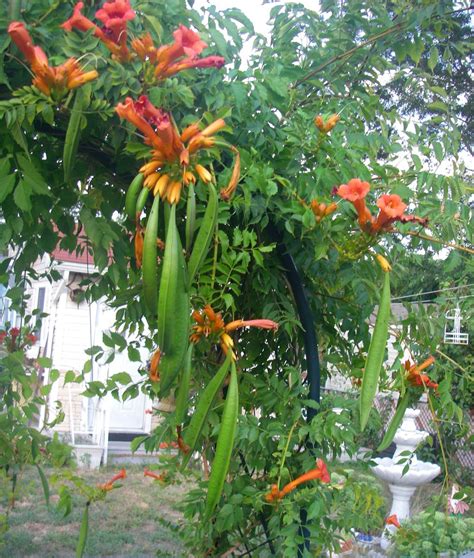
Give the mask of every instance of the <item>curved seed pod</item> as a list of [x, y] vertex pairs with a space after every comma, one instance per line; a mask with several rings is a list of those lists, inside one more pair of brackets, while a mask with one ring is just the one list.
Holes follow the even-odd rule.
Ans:
[[137, 200], [136, 205], [136, 210], [135, 208], [136, 214], [140, 215], [142, 211], [145, 206], [148, 196], [150, 192], [147, 188], [143, 188], [139, 194]]
[[133, 179], [127, 191], [125, 201], [125, 213], [130, 219], [134, 221], [136, 217], [136, 209], [138, 197], [143, 186], [144, 176], [141, 172]]
[[217, 442], [215, 456], [212, 465], [208, 486], [208, 490], [205, 510], [204, 515], [204, 522], [209, 519], [220, 499], [230, 463], [237, 427], [239, 407], [239, 398], [237, 374], [234, 361], [232, 363], [230, 383], [227, 392], [221, 424]]
[[389, 426], [388, 427], [382, 440], [376, 451], [380, 452], [387, 448], [391, 443], [408, 407], [410, 397], [407, 391], [404, 396], [399, 400], [396, 411]]
[[231, 361], [231, 351], [229, 351], [225, 360], [218, 371], [208, 384], [202, 393], [190, 422], [184, 433], [184, 440], [186, 445], [190, 447], [190, 452], [183, 457], [182, 467], [186, 466], [192, 454], [196, 447], [199, 438], [209, 413], [217, 394], [221, 387], [227, 375]]
[[191, 343], [188, 348], [184, 363], [183, 369], [176, 397], [175, 421], [177, 425], [181, 425], [183, 423], [186, 413], [189, 394], [189, 389], [192, 365], [192, 357], [194, 346], [195, 345]]
[[79, 143], [79, 140], [81, 132], [81, 126], [83, 115], [83, 110], [89, 105], [89, 97], [90, 87], [81, 87], [76, 91], [74, 103], [72, 108], [67, 130], [66, 133], [63, 154], [63, 159], [64, 177], [65, 181], [69, 181], [74, 164]]
[[36, 463], [35, 465], [38, 471], [40, 478], [44, 494], [46, 504], [49, 509], [50, 492], [49, 485], [49, 484], [46, 476], [43, 470], [40, 466], [40, 465]]
[[206, 256], [208, 251], [215, 228], [217, 220], [218, 208], [218, 200], [217, 193], [211, 182], [208, 186], [209, 190], [209, 195], [208, 204], [202, 221], [199, 230], [189, 261], [188, 266], [189, 285], [191, 285], [197, 272]]
[[186, 228], [185, 232], [186, 236], [186, 253], [189, 254], [191, 250], [195, 230], [196, 212], [196, 199], [195, 194], [194, 185], [191, 181], [188, 188], [187, 206], [186, 219]]
[[189, 303], [189, 295], [187, 291], [187, 285], [186, 266], [176, 222], [176, 205], [172, 205], [169, 217], [169, 222], [166, 236], [161, 279], [158, 298], [158, 340], [163, 356], [160, 366], [160, 396], [165, 396], [172, 384], [181, 366], [189, 344], [189, 320], [190, 316]]
[[159, 217], [159, 211], [160, 199], [158, 195], [154, 199], [151, 211], [147, 223], [144, 239], [143, 255], [142, 264], [144, 301], [149, 311], [153, 314], [156, 312], [158, 283], [157, 274], [157, 237]]
[[78, 542], [76, 548], [76, 558], [82, 558], [84, 553], [85, 547], [87, 542], [89, 521], [89, 510], [90, 502], [87, 502], [83, 514], [80, 529], [79, 537]]
[[388, 329], [390, 313], [390, 277], [389, 272], [385, 272], [384, 283], [378, 312], [365, 365], [365, 369], [362, 382], [360, 401], [360, 423], [361, 431], [363, 431], [367, 423], [377, 389], [381, 369], [386, 347], [388, 336]]

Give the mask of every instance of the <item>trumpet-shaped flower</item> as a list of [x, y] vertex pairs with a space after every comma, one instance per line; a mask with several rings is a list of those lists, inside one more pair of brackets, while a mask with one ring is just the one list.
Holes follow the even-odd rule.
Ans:
[[82, 14], [82, 10], [84, 7], [84, 2], [78, 2], [74, 8], [73, 15], [65, 22], [60, 26], [64, 29], [69, 32], [74, 28], [80, 31], [94, 30], [94, 35], [102, 41], [116, 59], [122, 62], [130, 60], [130, 53], [127, 46], [127, 23], [135, 17], [135, 13], [131, 8], [129, 0], [113, 0], [115, 1], [105, 3], [95, 14], [96, 18], [102, 22], [103, 26], [102, 28], [97, 25]]
[[324, 202], [320, 202], [316, 199], [313, 199], [310, 203], [310, 207], [318, 223], [325, 217], [333, 213], [337, 208], [337, 203], [333, 202], [329, 204], [325, 204]]
[[360, 179], [356, 178], [357, 179], [352, 179], [346, 184], [342, 184], [337, 190], [337, 194], [344, 199], [352, 202], [357, 212], [359, 224], [362, 230], [366, 230], [371, 224], [373, 219], [371, 214], [366, 205], [365, 198], [370, 190], [370, 186], [368, 182], [361, 181]]
[[393, 514], [388, 517], [387, 518], [385, 522], [386, 525], [392, 525], [396, 527], [396, 528], [400, 528], [401, 526], [398, 520], [398, 518], [396, 514]]
[[178, 29], [174, 31], [173, 35], [174, 39], [173, 43], [159, 47], [155, 47], [151, 37], [148, 33], [132, 41], [132, 48], [135, 52], [143, 61], [147, 61], [154, 65], [154, 78], [158, 80], [164, 79], [184, 70], [195, 68], [207, 68], [211, 67], [220, 68], [225, 64], [224, 58], [217, 56], [210, 56], [203, 58], [198, 58], [202, 51], [207, 48], [207, 44], [201, 40], [198, 34], [181, 24]]
[[321, 115], [316, 116], [314, 120], [315, 125], [322, 133], [326, 134], [330, 132], [336, 125], [340, 118], [338, 114], [334, 114], [325, 121]]
[[[152, 147], [152, 159], [140, 168], [140, 172], [144, 174], [144, 185], [162, 198], [172, 204], [179, 202], [183, 184], [188, 185], [196, 182], [196, 175], [200, 177], [203, 182], [208, 183], [213, 180], [212, 174], [197, 161], [197, 152], [217, 145], [217, 139], [214, 134], [224, 127], [226, 122], [222, 119], [218, 119], [202, 130], [196, 123], [189, 126], [180, 134], [176, 125], [170, 114], [154, 106], [144, 94], [135, 101], [129, 97], [125, 99], [125, 103], [118, 103], [116, 111], [120, 117], [129, 121], [144, 134], [144, 142]], [[239, 159], [236, 155], [234, 167], [230, 182], [227, 188], [230, 196], [237, 186], [240, 169]], [[219, 140], [219, 146], [229, 149], [238, 155], [238, 151], [233, 147]]]
[[422, 363], [420, 365], [412, 364], [408, 361], [405, 362], [405, 368], [407, 372], [406, 378], [410, 385], [414, 387], [430, 388], [436, 391], [438, 387], [438, 383], [432, 382], [428, 375], [420, 373], [436, 361], [432, 355]]
[[300, 476], [286, 485], [280, 491], [276, 485], [272, 485], [271, 491], [265, 496], [266, 502], [272, 502], [280, 500], [299, 486], [304, 483], [314, 480], [319, 480], [323, 483], [329, 483], [331, 479], [326, 465], [322, 459], [318, 459], [315, 468]]
[[126, 478], [126, 471], [125, 469], [121, 469], [117, 474], [112, 477], [112, 479], [102, 484], [97, 484], [98, 488], [104, 491], [109, 491], [113, 489], [113, 484], [117, 481]]
[[[217, 338], [224, 353], [226, 356], [229, 350], [233, 352], [234, 343], [232, 338], [229, 333], [241, 328], [248, 327], [254, 327], [276, 331], [279, 327], [277, 323], [271, 320], [266, 319], [246, 320], [235, 320], [227, 324], [225, 324], [221, 314], [214, 311], [210, 305], [206, 305], [202, 312], [194, 311], [192, 315], [197, 324], [193, 328], [193, 332], [189, 339], [194, 343], [199, 342], [203, 337], [207, 338], [213, 336]], [[234, 359], [236, 354], [233, 354]]]
[[74, 89], [98, 77], [97, 71], [93, 70], [85, 73], [75, 58], [71, 58], [62, 64], [56, 67], [49, 66], [48, 58], [44, 52], [40, 47], [34, 45], [32, 39], [23, 23], [19, 22], [12, 22], [8, 28], [8, 32], [14, 42], [25, 57], [31, 67], [34, 76], [33, 83], [40, 91], [46, 95], [59, 98], [65, 95], [68, 90]]
[[161, 473], [156, 473], [152, 471], [151, 472], [148, 468], [144, 468], [144, 475], [145, 477], [149, 477], [159, 481], [160, 483], [166, 482], [166, 474], [165, 472]]
[[159, 365], [161, 358], [161, 353], [160, 349], [156, 349], [152, 356], [150, 360], [149, 369], [149, 379], [153, 382], [158, 382], [160, 377], [159, 374]]
[[352, 202], [357, 212], [359, 225], [364, 232], [374, 235], [380, 232], [390, 231], [392, 225], [395, 221], [406, 222], [416, 222], [424, 226], [428, 223], [426, 219], [415, 216], [405, 215], [404, 212], [407, 206], [397, 194], [384, 194], [376, 201], [380, 211], [375, 219], [366, 206], [365, 199], [370, 190], [370, 186], [368, 182], [363, 182], [359, 179], [352, 179], [346, 184], [341, 185], [336, 189], [336, 193], [342, 198]]

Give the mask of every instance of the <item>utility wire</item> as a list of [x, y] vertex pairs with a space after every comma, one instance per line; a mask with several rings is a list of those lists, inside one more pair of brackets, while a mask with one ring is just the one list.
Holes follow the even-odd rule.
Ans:
[[407, 298], [411, 298], [417, 296], [429, 294], [439, 293], [449, 291], [456, 290], [472, 286], [474, 286], [474, 283], [454, 287], [437, 290], [420, 292], [418, 293], [396, 297], [391, 299], [392, 302], [395, 301]]

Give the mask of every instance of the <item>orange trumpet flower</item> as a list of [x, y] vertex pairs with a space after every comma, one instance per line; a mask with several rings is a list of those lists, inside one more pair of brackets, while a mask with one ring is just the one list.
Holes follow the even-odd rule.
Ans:
[[109, 491], [113, 489], [113, 485], [116, 481], [127, 478], [126, 477], [126, 471], [125, 469], [121, 469], [117, 474], [113, 476], [111, 480], [103, 484], [98, 484], [97, 487], [102, 490], [105, 491]]
[[48, 58], [44, 52], [40, 47], [34, 45], [32, 39], [23, 23], [19, 22], [12, 22], [8, 28], [8, 32], [14, 42], [25, 57], [31, 67], [34, 76], [33, 83], [40, 91], [46, 95], [59, 98], [65, 95], [67, 91], [79, 87], [88, 82], [97, 78], [99, 74], [95, 70], [84, 72], [79, 63], [75, 58], [70, 58], [62, 64], [56, 67], [49, 66]]
[[143, 61], [147, 61], [156, 66], [154, 70], [154, 75], [155, 79], [160, 80], [164, 79], [184, 70], [195, 68], [207, 68], [211, 67], [220, 68], [225, 64], [225, 59], [219, 56], [210, 56], [203, 58], [198, 58], [202, 51], [207, 48], [207, 44], [201, 40], [198, 34], [181, 24], [178, 29], [173, 32], [174, 42], [168, 45], [164, 45], [158, 48], [154, 46], [151, 36], [148, 33], [139, 38], [132, 41], [132, 48]]
[[149, 368], [149, 379], [153, 382], [158, 382], [160, 377], [159, 374], [159, 365], [161, 358], [161, 353], [160, 349], [156, 349], [151, 358]]
[[[312, 210], [318, 223], [325, 217], [333, 213], [337, 208], [337, 203], [333, 202], [329, 204], [321, 203], [316, 199], [315, 199], [310, 202], [311, 211]], [[307, 205], [304, 203], [305, 207]]]
[[238, 329], [245, 327], [254, 327], [276, 331], [279, 327], [277, 323], [268, 319], [244, 320], [235, 320], [226, 325], [223, 320], [221, 314], [214, 311], [210, 305], [206, 305], [202, 312], [194, 311], [192, 315], [197, 323], [193, 328], [193, 332], [189, 339], [194, 343], [199, 342], [202, 337], [216, 336], [225, 355], [227, 355], [228, 351], [233, 349], [234, 343], [229, 333]]
[[325, 122], [321, 115], [316, 116], [314, 120], [315, 125], [322, 133], [326, 134], [330, 132], [336, 125], [340, 118], [338, 114], [332, 114]]
[[129, 0], [113, 0], [115, 1], [105, 3], [95, 14], [96, 18], [100, 20], [103, 24], [102, 29], [82, 14], [82, 10], [84, 7], [84, 2], [79, 2], [75, 5], [72, 16], [60, 26], [64, 29], [69, 32], [74, 28], [84, 32], [94, 28], [94, 35], [100, 39], [112, 54], [112, 56], [122, 62], [128, 61], [131, 56], [126, 44], [127, 40], [127, 22], [135, 17], [135, 13], [131, 8]]
[[329, 483], [331, 479], [326, 465], [322, 459], [318, 459], [316, 462], [316, 468], [315, 468], [300, 476], [283, 487], [282, 491], [278, 490], [277, 485], [272, 485], [271, 491], [265, 496], [266, 502], [273, 502], [281, 499], [294, 490], [301, 484], [314, 480], [319, 480], [323, 483]]
[[149, 477], [159, 481], [160, 483], [166, 482], [166, 474], [165, 472], [161, 473], [156, 473], [152, 471], [151, 472], [148, 468], [144, 468], [144, 475], [145, 477]]
[[398, 518], [396, 514], [393, 514], [388, 517], [387, 518], [385, 522], [386, 525], [392, 525], [396, 527], [396, 528], [400, 528], [401, 526], [398, 520]]
[[438, 383], [432, 382], [428, 375], [424, 374], [421, 374], [421, 372], [435, 362], [435, 358], [431, 356], [422, 363], [420, 365], [412, 364], [408, 361], [405, 362], [405, 368], [407, 371], [407, 381], [414, 387], [430, 388], [436, 391], [438, 387]]
[[[140, 168], [140, 172], [145, 175], [144, 185], [162, 198], [172, 204], [179, 202], [183, 185], [196, 182], [196, 174], [200, 177], [203, 182], [208, 183], [213, 180], [212, 174], [197, 161], [196, 153], [200, 150], [209, 148], [217, 144], [214, 134], [224, 127], [226, 122], [222, 119], [218, 119], [202, 130], [197, 123], [190, 125], [180, 134], [170, 114], [154, 106], [144, 94], [135, 101], [129, 97], [125, 99], [125, 103], [118, 103], [116, 111], [120, 117], [129, 121], [144, 134], [144, 142], [152, 147], [152, 159]], [[235, 190], [240, 172], [240, 162], [237, 149], [221, 141], [218, 146], [229, 149], [237, 154], [230, 182], [227, 188], [229, 195]]]
[[371, 214], [367, 207], [366, 208], [365, 198], [370, 190], [370, 186], [368, 182], [364, 182], [357, 178], [356, 179], [352, 179], [346, 184], [342, 184], [337, 190], [337, 194], [344, 199], [352, 202], [358, 214], [358, 221], [361, 229], [367, 231], [371, 224], [373, 219]]

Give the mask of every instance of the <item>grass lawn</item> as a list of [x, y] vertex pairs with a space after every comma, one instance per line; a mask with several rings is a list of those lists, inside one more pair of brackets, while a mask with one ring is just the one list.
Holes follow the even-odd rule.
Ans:
[[[161, 486], [159, 482], [143, 477], [143, 467], [127, 466], [127, 478], [122, 487], [108, 493], [106, 500], [91, 505], [89, 517], [89, 535], [85, 554], [89, 557], [113, 556], [117, 557], [133, 557], [186, 558], [190, 556], [181, 543], [179, 533], [182, 516], [176, 509], [176, 503], [181, 500], [188, 487], [184, 485]], [[72, 513], [65, 518], [54, 509], [58, 499], [55, 488], [51, 487], [51, 503], [48, 511], [36, 470], [27, 471], [21, 481], [18, 500], [10, 516], [9, 523], [10, 527], [5, 537], [4, 545], [0, 547], [0, 556], [7, 558], [33, 557], [38, 558], [67, 558], [75, 556], [75, 550], [83, 508], [83, 500], [77, 497]], [[82, 471], [81, 476], [91, 484], [106, 482], [119, 468], [115, 467], [96, 471]]]

